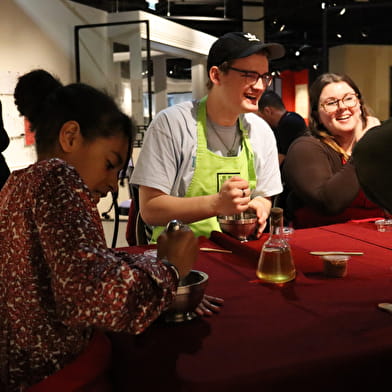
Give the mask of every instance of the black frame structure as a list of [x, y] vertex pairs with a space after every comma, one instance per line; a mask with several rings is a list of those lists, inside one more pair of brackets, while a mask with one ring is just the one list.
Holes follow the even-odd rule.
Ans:
[[[81, 82], [80, 77], [81, 77], [80, 66], [80, 55], [79, 38], [79, 34], [80, 30], [84, 29], [115, 26], [123, 25], [140, 24], [145, 23], [146, 27], [146, 40], [147, 62], [147, 83], [148, 93], [148, 111], [149, 117], [147, 126], [152, 120], [152, 82], [151, 78], [152, 72], [151, 49], [150, 41], [150, 37], [149, 20], [141, 20], [139, 21], [128, 21], [105, 23], [96, 24], [76, 25], [74, 28], [74, 38], [75, 56], [76, 78], [76, 82]], [[137, 124], [140, 125], [145, 126], [145, 124]]]
[[[146, 40], [147, 62], [147, 76], [148, 80], [147, 84], [148, 92], [148, 111], [149, 115], [148, 124], [152, 121], [152, 80], [151, 82], [152, 69], [151, 52], [150, 37], [149, 20], [141, 20], [139, 21], [128, 21], [96, 24], [76, 25], [74, 28], [75, 63], [76, 71], [76, 81], [81, 83], [80, 59], [79, 36], [79, 32], [83, 29], [124, 25], [137, 24], [146, 23]], [[116, 245], [119, 226], [119, 207], [117, 201], [117, 194], [112, 194], [112, 205], [109, 210], [114, 206], [114, 221], [113, 236], [111, 246], [113, 249]], [[146, 129], [146, 124], [137, 124], [138, 129]]]

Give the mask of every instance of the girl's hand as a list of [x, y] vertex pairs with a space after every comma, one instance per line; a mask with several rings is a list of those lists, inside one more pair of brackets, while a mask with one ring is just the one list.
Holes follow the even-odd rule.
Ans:
[[212, 313], [217, 313], [220, 311], [220, 307], [223, 305], [224, 301], [222, 298], [210, 296], [205, 294], [202, 300], [195, 310], [196, 313], [200, 316], [210, 316], [214, 314]]
[[192, 268], [198, 256], [199, 248], [198, 240], [195, 236], [192, 231], [183, 229], [169, 232], [165, 231], [157, 238], [157, 258], [160, 259], [165, 258], [176, 267], [181, 278], [187, 275]]

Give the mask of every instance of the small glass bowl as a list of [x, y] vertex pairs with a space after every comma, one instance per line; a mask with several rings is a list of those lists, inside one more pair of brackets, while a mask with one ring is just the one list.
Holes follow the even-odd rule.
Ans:
[[289, 242], [292, 237], [295, 230], [293, 227], [285, 226], [283, 227], [282, 228], [282, 234], [284, 239]]
[[375, 223], [376, 227], [379, 232], [385, 232], [392, 231], [392, 219], [379, 219], [381, 220], [376, 220]]
[[347, 264], [351, 257], [348, 255], [326, 255], [322, 257], [324, 268], [324, 275], [331, 277], [345, 277], [347, 274]]

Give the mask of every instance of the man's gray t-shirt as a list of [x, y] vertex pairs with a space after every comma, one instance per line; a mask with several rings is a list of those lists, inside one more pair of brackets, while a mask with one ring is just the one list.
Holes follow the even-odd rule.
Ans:
[[[142, 148], [138, 157], [131, 179], [131, 183], [151, 187], [173, 196], [184, 196], [193, 176], [197, 145], [197, 124], [196, 120], [198, 101], [188, 101], [168, 108], [157, 114], [146, 132]], [[259, 196], [267, 197], [279, 194], [282, 190], [281, 178], [279, 168], [276, 140], [272, 131], [268, 124], [258, 116], [252, 113], [248, 113], [240, 116], [244, 128], [248, 130], [250, 142], [254, 153], [254, 163], [257, 180], [256, 189], [252, 192], [252, 197]], [[208, 148], [216, 154], [222, 155], [222, 142], [216, 135], [217, 131], [226, 145], [231, 147], [232, 142], [235, 138], [236, 126], [230, 127], [223, 127], [215, 124], [213, 132], [208, 125], [207, 140]], [[240, 148], [240, 138], [237, 137], [236, 148]]]

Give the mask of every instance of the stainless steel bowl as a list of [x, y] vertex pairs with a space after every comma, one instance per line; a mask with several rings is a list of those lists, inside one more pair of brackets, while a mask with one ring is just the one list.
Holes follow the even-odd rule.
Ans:
[[253, 212], [246, 211], [246, 212], [229, 216], [218, 216], [218, 220], [220, 227], [223, 232], [232, 236], [242, 241], [246, 241], [251, 238], [255, 233], [258, 225], [257, 220], [257, 215]]
[[203, 298], [206, 287], [208, 283], [208, 276], [205, 272], [194, 270], [192, 270], [187, 276], [180, 280], [176, 296], [169, 308], [164, 315], [165, 322], [181, 322], [191, 320], [198, 316], [194, 311]]

